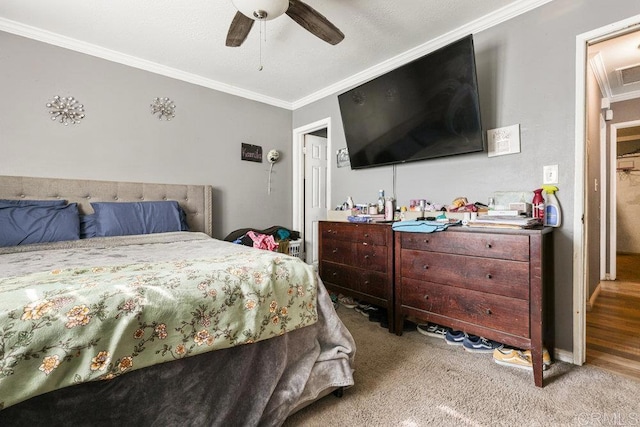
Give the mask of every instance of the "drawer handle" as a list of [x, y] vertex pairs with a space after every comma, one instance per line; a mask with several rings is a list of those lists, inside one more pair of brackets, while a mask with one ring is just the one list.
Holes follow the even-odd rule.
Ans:
[[332, 251], [332, 253], [335, 253], [333, 254], [337, 253], [338, 249], [336, 248], [335, 247]]
[[487, 274], [486, 277], [488, 279], [492, 279], [493, 275], [492, 277], [492, 274]]
[[429, 295], [424, 295], [424, 299], [427, 300], [429, 299]]
[[423, 265], [423, 269], [426, 270], [430, 267], [427, 265]]
[[485, 309], [485, 314], [490, 315], [492, 314], [492, 311], [489, 309]]
[[429, 243], [429, 239], [424, 239], [423, 242], [425, 243]]
[[337, 275], [336, 271], [335, 273], [334, 271], [332, 274], [333, 277], [336, 277]]
[[370, 234], [366, 233], [365, 232], [364, 237], [369, 237], [369, 235]]
[[365, 259], [369, 259], [371, 257], [369, 255], [365, 255], [364, 257]]
[[492, 244], [491, 243], [487, 243], [486, 246], [487, 249], [491, 249], [492, 248]]
[[369, 285], [370, 283], [367, 279], [364, 283], [365, 285]]

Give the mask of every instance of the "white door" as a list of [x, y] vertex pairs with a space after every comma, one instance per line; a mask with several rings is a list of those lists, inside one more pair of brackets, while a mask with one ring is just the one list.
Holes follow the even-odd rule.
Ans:
[[327, 138], [307, 134], [305, 135], [304, 152], [305, 163], [304, 182], [304, 245], [306, 257], [305, 259], [308, 264], [318, 265], [318, 221], [326, 219], [327, 205], [327, 169], [328, 165], [327, 150]]

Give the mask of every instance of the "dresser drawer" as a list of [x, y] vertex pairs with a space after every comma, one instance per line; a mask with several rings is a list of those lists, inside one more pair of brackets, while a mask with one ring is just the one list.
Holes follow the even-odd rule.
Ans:
[[383, 225], [368, 224], [348, 223], [326, 222], [321, 222], [321, 232], [322, 240], [326, 239], [330, 239], [348, 241], [358, 243], [365, 243], [369, 245], [386, 245], [393, 243], [387, 240], [387, 235], [391, 227]]
[[529, 296], [529, 263], [518, 261], [495, 259], [489, 260], [476, 257], [403, 249], [402, 251], [401, 276], [410, 278], [454, 286], [460, 288], [469, 289], [526, 300]]
[[434, 233], [401, 233], [401, 248], [448, 253], [481, 257], [505, 259], [529, 262], [529, 238], [525, 235], [508, 235], [467, 232], [438, 232]]
[[321, 239], [323, 260], [350, 265], [354, 262], [355, 256], [353, 245], [351, 242], [337, 239]]
[[321, 278], [324, 282], [331, 283], [338, 286], [355, 289], [351, 277], [351, 268], [341, 264], [336, 264], [329, 262], [322, 262], [320, 265], [320, 269], [319, 273]]
[[403, 278], [401, 304], [428, 312], [478, 325], [521, 337], [529, 337], [529, 302], [508, 297], [443, 285], [434, 283]]
[[360, 243], [361, 244], [355, 244], [355, 255], [352, 265], [356, 267], [379, 272], [387, 272], [388, 250], [387, 246], [382, 246], [368, 245]]
[[371, 295], [383, 299], [391, 299], [391, 296], [389, 295], [387, 290], [389, 285], [388, 283], [390, 279], [387, 275], [370, 271], [353, 271], [352, 279], [356, 285], [356, 289], [365, 294]]

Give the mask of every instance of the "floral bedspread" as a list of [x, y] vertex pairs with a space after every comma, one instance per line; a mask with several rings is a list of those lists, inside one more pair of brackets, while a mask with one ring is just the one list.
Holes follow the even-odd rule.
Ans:
[[55, 249], [0, 255], [0, 409], [45, 392], [82, 382], [109, 379], [136, 369], [209, 351], [260, 341], [315, 323], [317, 319], [317, 277], [312, 268], [297, 258], [220, 241], [199, 233], [166, 233], [165, 235], [126, 239], [112, 238], [91, 239]]

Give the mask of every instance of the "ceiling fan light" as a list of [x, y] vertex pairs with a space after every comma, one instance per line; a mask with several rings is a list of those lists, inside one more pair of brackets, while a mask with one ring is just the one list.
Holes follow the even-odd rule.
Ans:
[[233, 5], [244, 15], [254, 20], [258, 20], [258, 16], [266, 12], [266, 17], [260, 20], [272, 20], [284, 14], [287, 10], [289, 6], [289, 0], [232, 0]]

